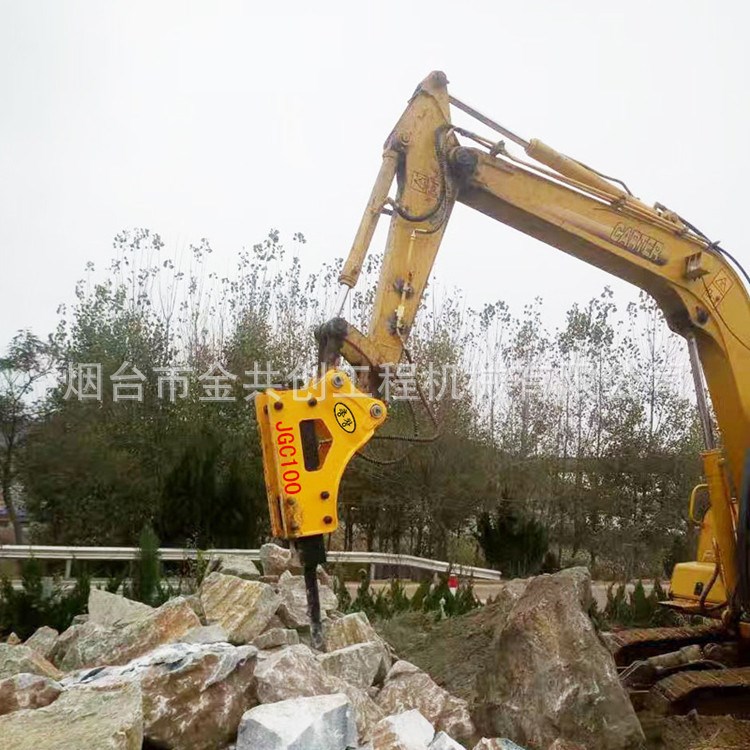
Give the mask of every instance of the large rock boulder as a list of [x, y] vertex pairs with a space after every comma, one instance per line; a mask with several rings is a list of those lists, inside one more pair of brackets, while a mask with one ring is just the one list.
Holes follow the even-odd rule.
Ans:
[[350, 684], [366, 689], [385, 677], [390, 663], [388, 655], [381, 643], [372, 642], [359, 643], [322, 654], [317, 657], [327, 673], [343, 680]]
[[377, 705], [388, 715], [410, 710], [416, 709], [438, 729], [445, 732], [455, 739], [463, 741], [471, 739], [476, 733], [467, 702], [450, 694], [434, 682], [429, 675], [410, 663], [402, 660], [395, 663], [387, 675], [382, 689], [376, 699]]
[[62, 676], [59, 670], [36, 651], [24, 645], [16, 645], [0, 644], [0, 679], [2, 679], [23, 673], [34, 674], [57, 680]]
[[338, 694], [292, 699], [253, 708], [243, 716], [237, 739], [236, 750], [346, 750], [357, 745], [357, 733], [351, 706], [346, 695]]
[[[279, 616], [288, 628], [300, 628], [309, 627], [310, 623], [304, 577], [292, 575], [289, 571], [285, 571], [280, 577], [278, 583], [278, 593], [281, 600], [278, 612]], [[320, 607], [322, 620], [327, 617], [327, 612], [338, 609], [338, 600], [332, 589], [325, 585], [319, 584]]]
[[486, 667], [477, 680], [478, 707], [475, 714], [484, 733], [497, 736], [509, 736], [534, 749], [546, 748], [559, 737], [603, 750], [629, 750], [641, 747], [644, 742], [643, 732], [626, 693], [620, 684], [613, 659], [599, 639], [587, 614], [591, 599], [591, 582], [587, 569], [575, 568], [553, 575], [543, 575], [532, 580], [509, 613], [488, 655]]
[[67, 629], [60, 634], [52, 648], [50, 656], [50, 660], [54, 664], [59, 667], [68, 652], [79, 639], [90, 636], [96, 633], [105, 633], [109, 630], [100, 625], [86, 621], [75, 622]]
[[300, 643], [299, 634], [296, 630], [278, 627], [269, 629], [263, 632], [252, 641], [252, 645], [256, 646], [259, 649], [269, 649], [287, 646], [296, 645]]
[[153, 614], [154, 608], [150, 606], [104, 590], [93, 588], [89, 592], [88, 606], [89, 622], [95, 623], [105, 627], [110, 627], [126, 625], [147, 618]]
[[137, 685], [120, 685], [105, 689], [80, 688], [66, 691], [51, 705], [31, 710], [20, 710], [0, 717], [0, 736], [3, 748], [15, 750], [141, 750], [143, 739], [142, 696]]
[[97, 666], [122, 665], [147, 653], [164, 644], [177, 642], [189, 632], [200, 625], [200, 621], [193, 610], [183, 598], [179, 597], [167, 602], [146, 617], [119, 628], [103, 628], [95, 623], [88, 622], [78, 627], [84, 629], [69, 645], [59, 662], [61, 669], [68, 671]]
[[294, 570], [298, 573], [300, 569], [298, 562], [294, 560], [291, 550], [279, 546], [270, 542], [261, 546], [259, 556], [264, 576], [279, 576], [287, 570]]
[[334, 684], [309, 648], [302, 643], [274, 652], [259, 660], [255, 670], [258, 700], [262, 703], [270, 703], [300, 697], [310, 697], [334, 692]]
[[307, 646], [300, 644], [267, 654], [259, 659], [255, 671], [256, 687], [258, 699], [261, 703], [271, 703], [299, 697], [309, 697], [337, 693], [345, 693], [352, 704], [359, 734], [361, 741], [368, 737], [373, 726], [385, 715], [365, 691], [327, 673]]
[[255, 703], [253, 674], [257, 650], [251, 646], [235, 647], [225, 643], [206, 645], [178, 643], [164, 646], [124, 666], [95, 670], [73, 678], [65, 684], [100, 686], [127, 682], [139, 684], [143, 697], [144, 737], [155, 745], [173, 750], [210, 750], [227, 745], [235, 736], [243, 713]]
[[255, 581], [249, 581], [215, 572], [208, 575], [201, 584], [200, 595], [208, 624], [220, 624], [227, 633], [230, 641], [235, 644], [248, 644], [263, 631], [279, 607], [280, 600], [270, 585]]
[[364, 612], [354, 612], [334, 620], [328, 621], [325, 627], [325, 642], [330, 651], [336, 650], [359, 643], [372, 642], [381, 642], [381, 638], [372, 626]]
[[46, 626], [42, 626], [34, 632], [34, 634], [27, 639], [24, 644], [38, 653], [45, 659], [50, 660], [60, 633], [56, 629]]
[[227, 575], [233, 575], [240, 578], [248, 580], [257, 580], [261, 574], [251, 558], [247, 555], [233, 554], [222, 554], [216, 561], [216, 569], [220, 572]]
[[434, 728], [427, 719], [414, 709], [387, 717], [377, 724], [373, 730], [371, 740], [372, 750], [428, 750], [435, 734]]
[[49, 705], [57, 699], [63, 688], [59, 683], [49, 678], [38, 675], [24, 673], [0, 680], [0, 716], [19, 710], [40, 708]]

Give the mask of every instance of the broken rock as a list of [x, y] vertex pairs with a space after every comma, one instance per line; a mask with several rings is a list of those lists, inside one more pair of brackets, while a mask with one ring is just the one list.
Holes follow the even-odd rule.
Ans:
[[322, 654], [317, 657], [328, 674], [341, 678], [348, 683], [366, 690], [376, 682], [378, 677], [384, 677], [387, 670], [386, 661], [388, 657], [381, 644], [374, 642], [356, 644]]
[[[278, 591], [281, 602], [279, 608], [279, 615], [288, 628], [304, 628], [310, 625], [304, 576], [295, 576], [286, 571], [279, 577]], [[325, 619], [328, 611], [337, 610], [338, 602], [336, 595], [330, 587], [323, 585], [319, 585], [319, 589], [321, 616]]]
[[345, 750], [357, 746], [357, 733], [351, 705], [343, 693], [321, 696], [291, 699], [253, 708], [243, 716], [237, 739], [237, 750]]
[[302, 643], [275, 652], [258, 661], [255, 671], [258, 698], [261, 703], [270, 703], [300, 697], [308, 697], [335, 692], [332, 688], [333, 684], [328, 676], [309, 648]]
[[523, 750], [525, 749], [508, 739], [502, 738], [483, 738], [474, 746], [473, 750]]
[[[325, 640], [329, 650], [336, 650], [359, 643], [374, 642], [382, 644], [384, 649], [384, 653], [389, 653], [388, 647], [372, 626], [364, 612], [355, 612], [330, 621], [325, 626]], [[390, 668], [390, 659], [387, 667]]]
[[173, 750], [210, 750], [227, 745], [235, 736], [243, 713], [254, 704], [253, 675], [257, 650], [251, 646], [234, 647], [228, 644], [194, 644], [179, 643], [164, 646], [123, 666], [91, 671], [65, 683], [74, 688], [78, 685], [103, 686], [126, 682], [138, 684], [143, 696], [144, 737], [155, 745]]
[[280, 600], [271, 586], [255, 581], [247, 581], [236, 577], [214, 572], [205, 578], [201, 585], [200, 596], [208, 623], [221, 625], [227, 633], [230, 641], [235, 644], [249, 643], [264, 630], [278, 608]]
[[74, 639], [59, 662], [61, 669], [68, 671], [98, 666], [122, 665], [147, 653], [161, 645], [179, 641], [189, 632], [200, 625], [199, 619], [184, 598], [178, 597], [167, 602], [146, 617], [119, 628], [102, 628], [90, 622], [78, 627], [86, 629]]
[[26, 640], [24, 645], [34, 650], [44, 658], [50, 660], [53, 651], [59, 635], [58, 631], [53, 628], [46, 626], [42, 626], [31, 636]]
[[429, 750], [463, 750], [463, 746], [461, 745], [444, 732], [442, 731], [435, 735], [433, 740], [429, 746]]
[[372, 750], [428, 750], [435, 734], [434, 728], [430, 723], [418, 710], [414, 709], [387, 717], [377, 724], [373, 731], [371, 740]]
[[299, 572], [300, 568], [293, 559], [291, 550], [279, 546], [275, 544], [268, 543], [261, 546], [260, 551], [260, 562], [265, 576], [281, 576], [282, 573], [293, 568]]
[[237, 554], [222, 554], [218, 561], [218, 571], [227, 575], [231, 575], [248, 580], [256, 580], [261, 576], [260, 572], [254, 563], [248, 556]]
[[387, 714], [393, 714], [411, 709], [416, 709], [439, 729], [460, 741], [467, 740], [473, 737], [476, 731], [467, 702], [452, 695], [436, 684], [427, 673], [423, 672], [411, 663], [402, 660], [393, 665], [376, 700], [379, 707]]
[[22, 709], [35, 709], [49, 705], [57, 699], [63, 688], [59, 683], [49, 678], [38, 675], [23, 673], [0, 681], [0, 716]]
[[643, 732], [625, 690], [620, 684], [613, 658], [598, 638], [587, 613], [591, 598], [591, 582], [587, 569], [575, 568], [553, 575], [542, 575], [531, 581], [508, 615], [504, 626], [494, 640], [484, 672], [477, 679], [478, 704], [476, 715], [483, 731], [498, 736], [510, 736], [524, 744], [536, 748], [546, 748], [558, 738], [576, 742], [603, 750], [630, 750], [641, 747], [644, 742]]
[[360, 738], [364, 740], [369, 735], [372, 727], [383, 718], [383, 713], [366, 692], [337, 678], [327, 674], [310, 649], [302, 643], [259, 657], [255, 672], [257, 695], [261, 703], [272, 703], [299, 697], [307, 697], [337, 693], [345, 693], [351, 702]]
[[180, 641], [184, 643], [195, 644], [207, 644], [228, 642], [228, 636], [224, 628], [217, 624], [206, 626], [201, 625], [189, 631]]
[[0, 735], [4, 749], [21, 750], [141, 750], [143, 739], [143, 723], [141, 695], [137, 685], [121, 685], [105, 689], [80, 688], [63, 692], [55, 702], [45, 707], [31, 710], [20, 710], [0, 717]]
[[148, 617], [154, 612], [154, 608], [142, 603], [100, 589], [92, 588], [89, 595], [88, 605], [89, 621], [107, 627], [126, 625]]
[[24, 645], [16, 645], [0, 644], [0, 679], [2, 679], [23, 673], [34, 674], [57, 680], [62, 677], [60, 671], [52, 664], [34, 650]]
[[299, 633], [295, 630], [278, 627], [267, 630], [262, 633], [253, 640], [252, 644], [259, 649], [268, 649], [299, 644]]

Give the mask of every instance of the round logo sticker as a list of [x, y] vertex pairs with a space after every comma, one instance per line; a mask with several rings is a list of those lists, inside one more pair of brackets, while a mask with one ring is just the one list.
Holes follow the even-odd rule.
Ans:
[[346, 432], [351, 434], [356, 430], [356, 421], [354, 415], [349, 407], [345, 403], [337, 402], [334, 407], [334, 413], [336, 420], [341, 428]]

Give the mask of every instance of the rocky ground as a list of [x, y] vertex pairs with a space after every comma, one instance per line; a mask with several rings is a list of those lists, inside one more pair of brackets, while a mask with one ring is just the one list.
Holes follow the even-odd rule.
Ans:
[[[389, 627], [398, 644], [395, 650], [361, 613], [342, 615], [324, 572], [320, 573], [327, 653], [310, 649], [304, 583], [286, 550], [267, 544], [262, 551], [263, 575], [245, 558], [223, 559], [204, 580], [197, 596], [176, 598], [156, 609], [98, 590], [91, 591], [89, 613], [61, 634], [43, 627], [25, 643], [0, 643], [0, 746], [9, 750], [316, 750], [634, 750], [645, 747], [645, 737], [608, 652], [598, 638], [587, 615], [592, 583], [583, 568], [506, 584], [494, 602], [472, 614], [433, 625], [424, 637], [404, 621]], [[689, 725], [681, 730], [704, 742], [705, 736]]]

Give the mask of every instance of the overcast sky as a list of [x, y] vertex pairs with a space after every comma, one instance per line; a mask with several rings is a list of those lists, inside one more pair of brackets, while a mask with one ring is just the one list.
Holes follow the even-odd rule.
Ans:
[[[213, 244], [220, 273], [231, 268], [239, 248], [258, 242], [270, 228], [306, 234], [305, 263], [308, 269], [347, 252], [379, 166], [382, 143], [418, 82], [433, 68], [446, 71], [454, 94], [525, 137], [534, 137], [623, 180], [646, 202], [660, 201], [679, 211], [750, 266], [747, 229], [750, 114], [748, 107], [748, 5], [740, 2], [439, 2], [153, 2], [0, 0], [0, 349], [17, 329], [30, 328], [42, 336], [54, 327], [58, 303], [69, 301], [87, 260], [106, 265], [115, 232], [138, 225], [160, 232], [172, 252], [204, 236]], [[502, 298], [518, 309], [537, 295], [544, 297], [548, 320], [555, 323], [574, 300], [583, 302], [610, 283], [622, 304], [634, 296], [633, 288], [462, 206], [456, 206], [436, 267], [438, 283], [461, 286], [476, 305]]]

